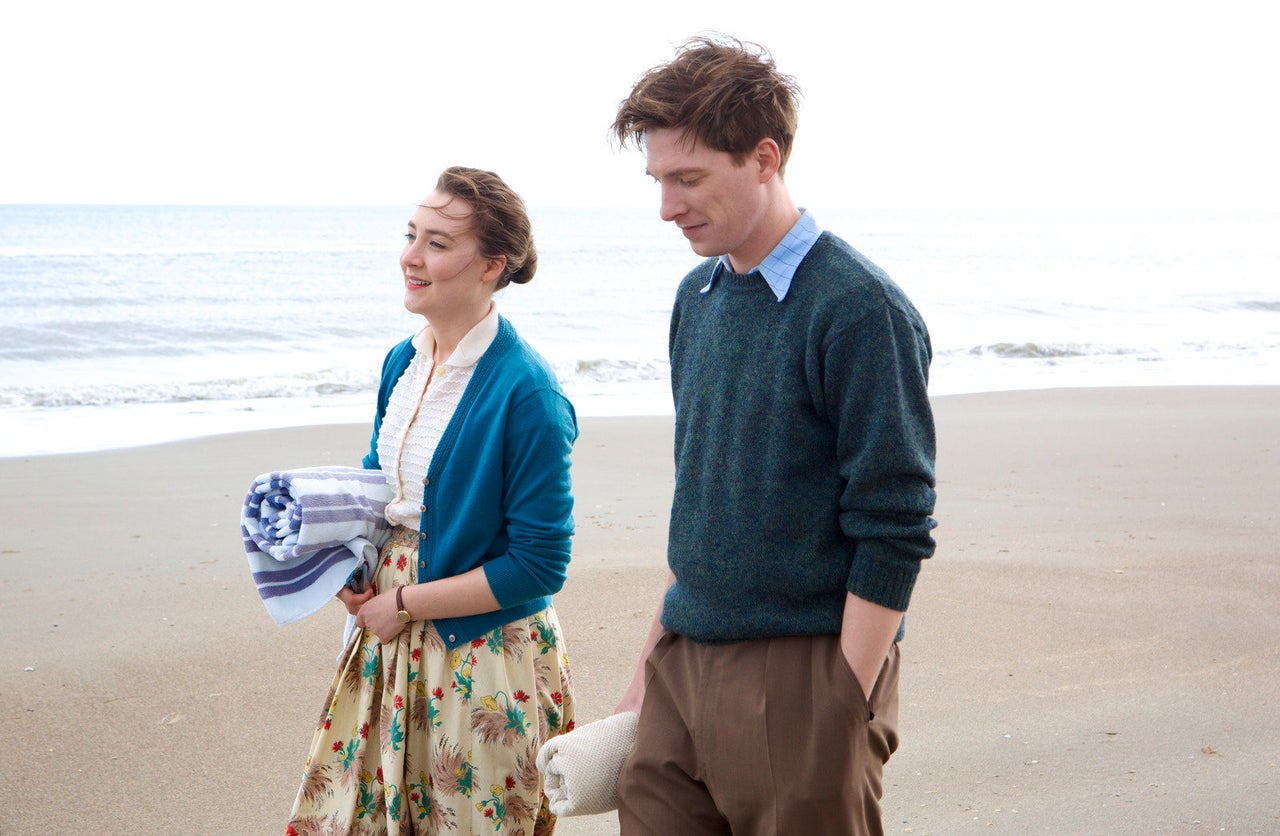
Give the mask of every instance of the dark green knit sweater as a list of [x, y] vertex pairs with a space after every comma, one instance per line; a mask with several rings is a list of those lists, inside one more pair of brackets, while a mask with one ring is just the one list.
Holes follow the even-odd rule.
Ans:
[[931, 349], [925, 324], [906, 296], [879, 268], [834, 235], [824, 232], [800, 265], [785, 299], [778, 301], [759, 273], [740, 275], [723, 270], [710, 291], [702, 293], [717, 262], [708, 259], [684, 278], [677, 295], [670, 332], [671, 374], [676, 410], [675, 445], [676, 479], [669, 539], [669, 564], [677, 579], [663, 602], [663, 627], [705, 643], [773, 636], [839, 633], [846, 591], [890, 608], [905, 612], [921, 560], [932, 555], [935, 438], [926, 386]]

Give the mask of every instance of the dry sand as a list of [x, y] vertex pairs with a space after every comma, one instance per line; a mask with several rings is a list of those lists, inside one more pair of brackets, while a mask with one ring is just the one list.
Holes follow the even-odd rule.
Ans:
[[[902, 747], [887, 767], [884, 819], [888, 833], [1275, 833], [1280, 829], [1280, 521], [1273, 480], [1280, 469], [1280, 387], [1043, 391], [938, 398], [939, 549], [922, 573], [909, 613], [902, 683]], [[312, 729], [332, 673], [343, 614], [336, 605], [287, 628], [272, 624], [252, 588], [238, 535], [238, 505], [254, 474], [283, 467], [354, 463], [367, 441], [366, 426], [338, 426], [229, 435], [145, 448], [79, 455], [0, 459], [0, 609], [5, 647], [0, 656], [0, 834], [130, 833], [276, 834], [289, 810]], [[664, 574], [663, 553], [671, 480], [669, 419], [589, 419], [575, 452], [578, 533], [569, 582], [556, 601], [569, 639], [582, 723], [608, 714], [630, 674]], [[614, 818], [563, 819], [559, 834], [616, 834]]]

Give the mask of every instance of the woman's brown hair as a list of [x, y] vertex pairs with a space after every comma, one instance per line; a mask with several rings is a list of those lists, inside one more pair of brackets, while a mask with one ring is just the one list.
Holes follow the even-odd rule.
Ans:
[[537, 254], [532, 235], [531, 223], [523, 200], [494, 172], [454, 165], [441, 174], [436, 185], [437, 190], [466, 202], [472, 208], [471, 227], [478, 240], [481, 252], [486, 257], [506, 256], [506, 266], [495, 287], [500, 290], [510, 283], [524, 284], [530, 281], [536, 272]]

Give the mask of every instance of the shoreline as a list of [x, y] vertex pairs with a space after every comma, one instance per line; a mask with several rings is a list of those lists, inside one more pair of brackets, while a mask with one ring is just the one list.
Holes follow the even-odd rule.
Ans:
[[[44, 436], [75, 436], [84, 424], [85, 415], [93, 415], [99, 423], [105, 419], [118, 426], [112, 440], [66, 446], [69, 442], [59, 440], [60, 449], [43, 449], [9, 452], [0, 440], [0, 461], [51, 456], [88, 455], [145, 448], [244, 433], [289, 432], [318, 427], [333, 428], [367, 426], [366, 413], [371, 413], [371, 396], [354, 399], [349, 397], [325, 401], [273, 399], [245, 401], [205, 401], [87, 406], [77, 407], [0, 409], [0, 437], [19, 437], [29, 425], [40, 425]], [[1134, 385], [1120, 383], [1094, 386], [1067, 385], [968, 391], [949, 391], [929, 396], [934, 404], [956, 398], [1015, 395], [1021, 393], [1086, 392], [1128, 390], [1167, 390], [1262, 389], [1277, 387], [1280, 383], [1231, 382]], [[594, 406], [609, 405], [602, 409], [579, 409], [578, 421], [673, 419], [672, 409], [636, 408], [642, 399], [647, 407], [652, 401], [635, 393], [623, 396], [597, 396], [587, 400]], [[312, 412], [313, 421], [297, 421], [298, 414]], [[186, 429], [174, 429], [174, 423], [184, 424]], [[157, 423], [164, 428], [156, 433]], [[670, 395], [664, 387], [662, 396]]]
[[[939, 447], [938, 554], [924, 565], [909, 611], [902, 673], [902, 747], [885, 769], [886, 832], [1078, 832], [1083, 821], [1112, 832], [1266, 832], [1280, 828], [1280, 710], [1274, 601], [1280, 600], [1280, 514], [1267, 487], [1280, 466], [1280, 386], [1051, 389], [935, 397]], [[238, 536], [238, 506], [253, 475], [276, 468], [357, 462], [368, 440], [366, 424], [339, 424], [240, 432], [117, 450], [0, 458], [5, 524], [0, 535], [0, 617], [11, 640], [0, 674], [0, 732], [20, 744], [0, 774], [0, 792], [13, 801], [0, 811], [0, 833], [85, 832], [107, 823], [130, 832], [278, 832], [297, 787], [308, 740], [331, 676], [343, 615], [333, 606], [286, 628], [270, 622], [251, 584]], [[671, 417], [583, 417], [574, 456], [577, 533], [568, 583], [555, 600], [569, 643], [581, 724], [608, 714], [630, 675], [665, 573], [664, 549], [671, 480]], [[616, 834], [614, 816], [562, 819], [558, 834]]]

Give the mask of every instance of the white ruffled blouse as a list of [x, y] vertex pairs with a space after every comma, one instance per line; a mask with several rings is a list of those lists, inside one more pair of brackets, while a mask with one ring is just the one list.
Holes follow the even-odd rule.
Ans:
[[419, 530], [423, 490], [422, 485], [436, 447], [455, 411], [481, 357], [493, 342], [499, 329], [496, 306], [466, 334], [450, 357], [437, 367], [433, 361], [435, 342], [429, 323], [413, 338], [416, 354], [390, 394], [378, 441], [378, 457], [394, 496], [386, 509], [386, 518], [393, 523]]

